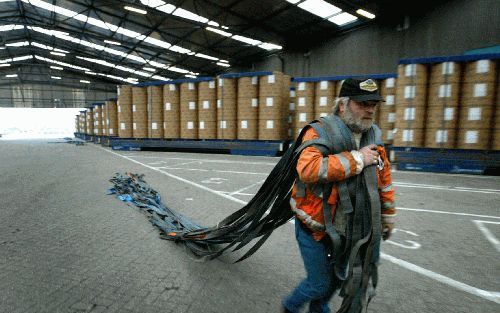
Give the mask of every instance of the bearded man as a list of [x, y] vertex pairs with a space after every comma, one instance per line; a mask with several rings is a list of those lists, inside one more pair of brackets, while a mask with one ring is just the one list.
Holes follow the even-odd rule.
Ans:
[[282, 312], [298, 313], [305, 304], [309, 303], [309, 313], [330, 313], [329, 302], [336, 289], [344, 299], [338, 312], [358, 313], [365, 309], [374, 292], [377, 282], [377, 268], [380, 251], [380, 238], [386, 240], [390, 235], [394, 227], [394, 219], [396, 215], [389, 160], [380, 138], [380, 130], [373, 123], [376, 106], [384, 99], [380, 96], [376, 83], [371, 79], [346, 79], [342, 85], [339, 96], [335, 101], [333, 114], [310, 124], [303, 137], [301, 145], [306, 146], [300, 154], [296, 168], [298, 177], [292, 190], [291, 208], [296, 215], [295, 224], [296, 237], [304, 264], [307, 276], [283, 302]]

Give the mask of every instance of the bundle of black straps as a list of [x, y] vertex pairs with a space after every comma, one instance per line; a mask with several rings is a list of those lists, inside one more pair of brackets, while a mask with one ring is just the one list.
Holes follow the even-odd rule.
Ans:
[[295, 144], [289, 148], [271, 172], [254, 197], [243, 207], [225, 218], [215, 226], [207, 227], [200, 226], [178, 213], [167, 207], [161, 200], [159, 193], [150, 187], [144, 180], [142, 175], [129, 173], [125, 174], [116, 174], [110, 181], [114, 186], [109, 190], [111, 194], [116, 194], [121, 200], [133, 203], [145, 213], [153, 224], [161, 230], [161, 238], [184, 243], [195, 255], [212, 259], [217, 257], [229, 249], [238, 250], [249, 244], [253, 239], [260, 238], [237, 262], [244, 260], [250, 256], [261, 247], [275, 229], [281, 226], [293, 217], [293, 213], [289, 207], [289, 202], [293, 185], [296, 178], [296, 166], [300, 151], [299, 146], [303, 136], [302, 132]]

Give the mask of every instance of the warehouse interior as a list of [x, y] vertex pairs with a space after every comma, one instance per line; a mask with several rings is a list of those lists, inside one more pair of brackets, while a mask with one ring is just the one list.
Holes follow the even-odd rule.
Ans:
[[[274, 220], [272, 233], [266, 233], [258, 251], [247, 247], [228, 251], [213, 260], [198, 255], [168, 227], [221, 230], [224, 222], [258, 201], [270, 206], [258, 214], [275, 219], [276, 202], [262, 194], [285, 188], [296, 171], [290, 164], [310, 123], [331, 116], [345, 80], [357, 80], [384, 98], [374, 106], [373, 121], [381, 132], [376, 142], [386, 154], [395, 192], [397, 216], [392, 238], [382, 242], [378, 291], [366, 312], [496, 312], [500, 310], [498, 254], [500, 235], [500, 0], [445, 0], [425, 1], [363, 0], [0, 0], [0, 240], [0, 312], [190, 312], [284, 312], [283, 299], [307, 275], [296, 239], [296, 223], [285, 214]], [[342, 300], [337, 293], [330, 302], [333, 313], [341, 309]], [[129, 184], [139, 181], [134, 190], [121, 186], [122, 180]], [[258, 241], [235, 236], [252, 247]], [[255, 254], [241, 262], [236, 262], [250, 252]], [[218, 244], [206, 248], [212, 253], [219, 248]], [[146, 193], [151, 197], [147, 205], [142, 202]]]

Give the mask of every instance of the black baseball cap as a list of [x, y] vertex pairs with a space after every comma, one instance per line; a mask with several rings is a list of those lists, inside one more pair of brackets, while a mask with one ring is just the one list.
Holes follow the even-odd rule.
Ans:
[[384, 99], [380, 96], [377, 85], [374, 80], [370, 79], [359, 79], [347, 78], [343, 83], [340, 90], [339, 97], [348, 97], [353, 100], [361, 102], [364, 101], [384, 101]]

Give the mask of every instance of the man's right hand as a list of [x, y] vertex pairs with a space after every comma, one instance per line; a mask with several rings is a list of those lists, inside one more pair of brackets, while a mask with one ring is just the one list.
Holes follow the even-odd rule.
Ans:
[[362, 154], [363, 158], [363, 163], [364, 167], [366, 167], [370, 165], [374, 165], [378, 164], [378, 163], [379, 154], [377, 150], [377, 145], [373, 144], [360, 148], [359, 152]]

